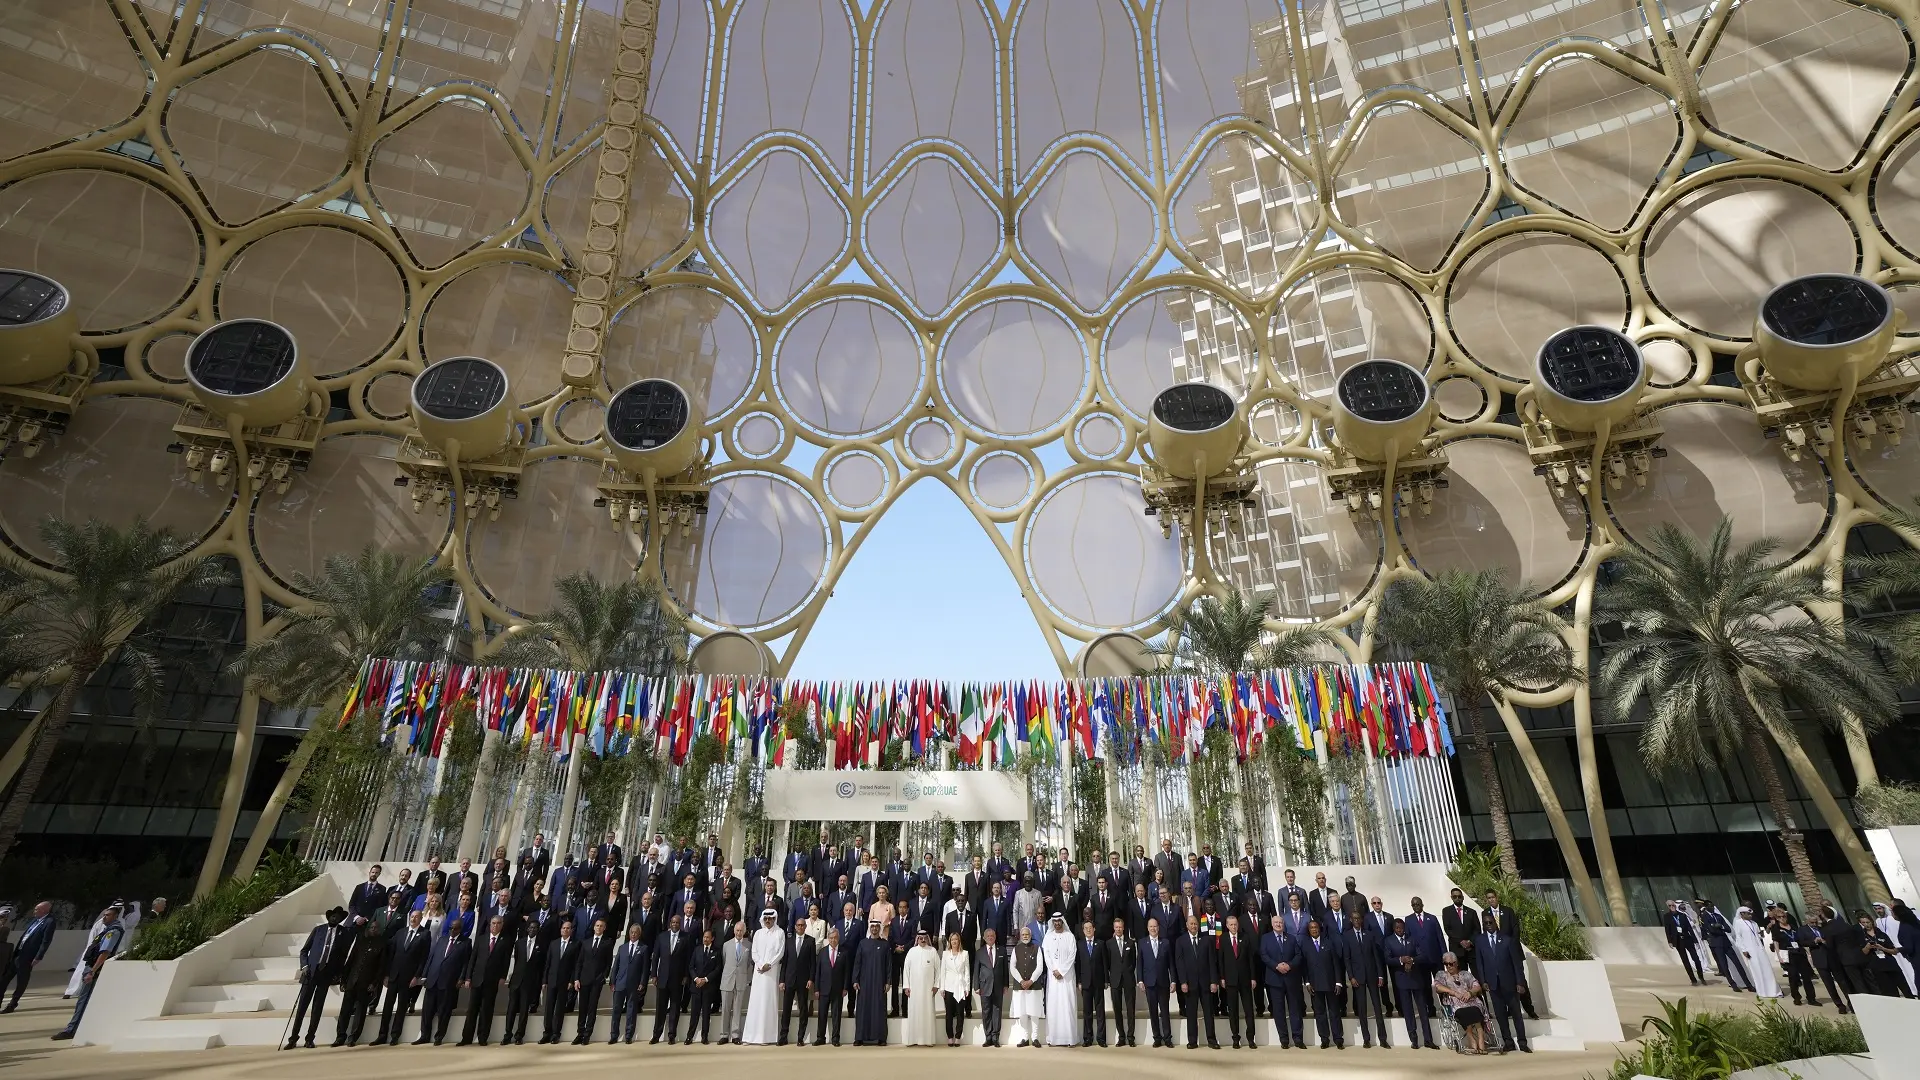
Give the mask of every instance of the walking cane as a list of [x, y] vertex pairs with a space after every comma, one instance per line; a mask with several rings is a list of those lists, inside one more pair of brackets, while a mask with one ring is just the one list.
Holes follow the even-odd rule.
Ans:
[[[289, 1035], [293, 1028], [297, 1007], [298, 997], [296, 997], [296, 1005], [295, 1010], [290, 1010], [286, 1027], [283, 1031], [281, 1039], [277, 1046], [278, 1051], [287, 1049], [289, 1044]], [[306, 973], [304, 967], [298, 972], [297, 985], [304, 985]]]

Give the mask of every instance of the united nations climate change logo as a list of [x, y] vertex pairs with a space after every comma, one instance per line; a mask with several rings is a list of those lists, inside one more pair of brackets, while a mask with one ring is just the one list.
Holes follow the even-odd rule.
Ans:
[[856, 787], [854, 783], [849, 781], [842, 781], [836, 787], [836, 793], [839, 798], [844, 799], [851, 799], [855, 797], [856, 791]]
[[921, 796], [922, 792], [920, 785], [916, 781], [909, 780], [904, 782], [901, 789], [902, 797], [907, 800], [916, 800]]

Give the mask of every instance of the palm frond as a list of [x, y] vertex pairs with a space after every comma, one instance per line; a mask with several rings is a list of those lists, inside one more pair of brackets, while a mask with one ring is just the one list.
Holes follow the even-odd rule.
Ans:
[[608, 585], [586, 574], [578, 572], [555, 582], [555, 605], [551, 610], [510, 634], [494, 651], [498, 662], [517, 666], [556, 667], [584, 671], [631, 670], [666, 675], [683, 660], [687, 631], [686, 621], [664, 602], [658, 585], [652, 579], [629, 579]]
[[1271, 598], [1256, 598], [1236, 589], [1222, 598], [1204, 595], [1170, 618], [1168, 633], [1162, 643], [1149, 646], [1167, 672], [1208, 677], [1267, 668], [1299, 666], [1318, 661], [1329, 652], [1338, 657], [1337, 632], [1317, 626], [1292, 627], [1273, 633], [1266, 628], [1272, 605]]
[[1387, 589], [1374, 632], [1382, 641], [1399, 646], [1428, 665], [1462, 705], [1482, 703], [1491, 694], [1514, 690], [1532, 690], [1578, 680], [1582, 675], [1562, 635], [1563, 624], [1547, 607], [1511, 583], [1499, 570], [1444, 572], [1432, 578], [1401, 578]]
[[357, 553], [329, 556], [318, 577], [298, 576], [295, 590], [310, 598], [310, 603], [284, 612], [280, 632], [249, 647], [233, 668], [264, 696], [285, 706], [312, 706], [328, 701], [344, 690], [368, 655], [412, 660], [438, 654], [451, 628], [433, 593], [451, 577], [446, 569], [427, 558], [393, 553], [368, 546]]

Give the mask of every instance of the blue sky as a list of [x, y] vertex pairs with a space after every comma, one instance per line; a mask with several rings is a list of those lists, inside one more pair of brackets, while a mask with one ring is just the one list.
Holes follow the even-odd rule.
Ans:
[[924, 479], [914, 484], [889, 508], [853, 558], [790, 669], [790, 678], [853, 679], [935, 678], [952, 680], [1051, 679], [1060, 676], [1043, 636], [1006, 565], [978, 523], [945, 485]]

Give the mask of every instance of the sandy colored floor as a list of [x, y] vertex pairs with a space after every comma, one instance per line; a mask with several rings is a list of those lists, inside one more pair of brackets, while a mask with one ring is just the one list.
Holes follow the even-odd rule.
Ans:
[[[637, 1061], [687, 1063], [708, 1080], [763, 1080], [773, 1071], [797, 1066], [842, 1074], [849, 1068], [914, 1068], [922, 1062], [934, 1067], [1017, 1061], [1046, 1070], [1049, 1080], [1067, 1080], [1079, 1076], [1165, 1076], [1169, 1070], [1198, 1067], [1251, 1077], [1308, 1077], [1347, 1072], [1373, 1080], [1458, 1077], [1560, 1080], [1600, 1073], [1616, 1057], [1613, 1048], [1592, 1048], [1583, 1054], [1546, 1053], [1468, 1058], [1445, 1051], [1408, 1050], [1284, 1051], [1088, 1049], [807, 1048], [622, 1046], [371, 1048], [278, 1051], [266, 1048], [231, 1048], [189, 1053], [113, 1053], [98, 1047], [71, 1047], [48, 1039], [70, 1016], [70, 1003], [60, 1000], [56, 986], [31, 989], [15, 1013], [0, 1017], [0, 1075], [15, 1078], [238, 1080], [387, 1075], [424, 1069], [443, 1074], [477, 1068], [561, 1068], [573, 1075], [592, 1075]], [[1689, 996], [1700, 1008], [1751, 1008], [1752, 998], [1719, 988], [1690, 988], [1678, 967], [1612, 967], [1610, 971], [1626, 1034], [1635, 1033], [1639, 1017], [1655, 1009], [1655, 997]]]

